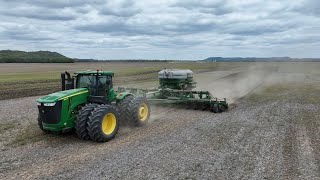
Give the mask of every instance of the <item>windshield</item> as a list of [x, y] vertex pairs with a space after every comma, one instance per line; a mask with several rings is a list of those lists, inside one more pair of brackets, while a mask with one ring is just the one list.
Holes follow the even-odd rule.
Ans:
[[[78, 75], [77, 83], [77, 87], [80, 88], [88, 88], [91, 84], [91, 86], [95, 86], [96, 84], [96, 76], [90, 75]], [[101, 86], [108, 84], [106, 85], [110, 84], [111, 85], [111, 76], [100, 76], [98, 79], [98, 86], [99, 86], [103, 85]], [[107, 83], [108, 80], [110, 83]]]

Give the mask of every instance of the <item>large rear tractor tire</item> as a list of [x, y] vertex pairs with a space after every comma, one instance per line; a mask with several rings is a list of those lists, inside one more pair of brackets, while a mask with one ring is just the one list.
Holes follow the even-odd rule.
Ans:
[[119, 111], [118, 107], [110, 105], [104, 104], [105, 105], [100, 105], [98, 106], [94, 109], [89, 117], [87, 129], [89, 135], [91, 139], [97, 142], [105, 142], [110, 140], [113, 139], [116, 135], [118, 131], [119, 127]]
[[134, 97], [133, 95], [129, 95], [127, 96], [117, 104], [119, 108], [120, 112], [120, 123], [121, 127], [122, 125], [126, 126], [129, 125], [130, 116], [131, 114], [129, 113], [128, 106], [130, 102], [131, 102]]
[[129, 123], [129, 125], [134, 126], [142, 126], [147, 124], [150, 117], [151, 111], [151, 109], [149, 103], [146, 98], [147, 97], [134, 97], [128, 105], [127, 110], [128, 110], [127, 113], [131, 115], [127, 116], [130, 118]]
[[87, 122], [91, 113], [94, 109], [94, 108], [98, 106], [97, 104], [93, 104], [89, 103], [90, 104], [87, 104], [80, 109], [77, 114], [74, 121], [75, 125], [75, 131], [79, 138], [86, 140], [90, 139], [90, 137], [88, 133], [87, 126]]

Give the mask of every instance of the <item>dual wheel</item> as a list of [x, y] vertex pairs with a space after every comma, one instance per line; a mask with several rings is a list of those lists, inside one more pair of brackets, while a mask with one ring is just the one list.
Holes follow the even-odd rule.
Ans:
[[216, 103], [212, 105], [214, 106], [211, 107], [211, 111], [215, 113], [217, 113], [225, 111], [225, 110], [228, 108], [223, 105], [221, 105]]
[[128, 96], [119, 103], [114, 105], [110, 104], [104, 104], [100, 105], [96, 104], [88, 104], [82, 107], [79, 111], [75, 119], [75, 129], [78, 136], [83, 139], [91, 139], [97, 142], [105, 142], [113, 139], [116, 135], [119, 129], [120, 122], [130, 122], [130, 124], [138, 126], [143, 125], [147, 122], [150, 116], [150, 107], [145, 97], [139, 97]]
[[200, 109], [204, 111], [204, 110], [209, 109], [213, 112], [215, 113], [224, 112], [228, 107], [224, 105], [217, 103], [212, 104], [214, 105], [210, 105], [194, 102], [190, 102], [192, 103], [186, 103], [187, 110], [188, 109], [192, 109], [196, 110]]

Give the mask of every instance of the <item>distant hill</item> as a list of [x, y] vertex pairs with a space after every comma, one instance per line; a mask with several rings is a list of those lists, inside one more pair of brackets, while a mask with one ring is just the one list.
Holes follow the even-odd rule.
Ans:
[[165, 60], [149, 59], [106, 59], [102, 60], [92, 59], [81, 59], [75, 58], [74, 61], [77, 62], [173, 62], [178, 61], [182, 62], [182, 60]]
[[203, 60], [201, 61], [212, 62], [269, 62], [267, 61], [274, 62], [296, 62], [300, 61], [307, 62], [320, 62], [320, 59], [318, 58], [299, 58], [281, 57], [267, 57], [263, 58], [255, 57], [210, 57]]
[[72, 63], [75, 61], [72, 59], [67, 57], [60, 54], [56, 52], [45, 51], [27, 52], [23, 51], [5, 50], [1, 50], [0, 53], [0, 63]]

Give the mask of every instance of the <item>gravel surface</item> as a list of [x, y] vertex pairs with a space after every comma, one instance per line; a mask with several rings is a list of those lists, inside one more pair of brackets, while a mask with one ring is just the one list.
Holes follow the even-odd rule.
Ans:
[[305, 103], [289, 94], [280, 91], [274, 95], [282, 98], [272, 98], [263, 95], [245, 96], [237, 101], [228, 112], [217, 114], [205, 111], [187, 110], [183, 108], [176, 107], [152, 106], [152, 116], [151, 123], [145, 127], [133, 128], [121, 127], [119, 133], [115, 139], [109, 142], [100, 144], [90, 141], [79, 140], [74, 134], [56, 135], [46, 135], [36, 128], [34, 134], [38, 137], [22, 145], [10, 144], [17, 136], [28, 135], [22, 131], [36, 120], [37, 111], [34, 103], [35, 97], [1, 101], [0, 116], [1, 123], [7, 123], [14, 122], [14, 127], [1, 133], [0, 179], [141, 179], [320, 179], [320, 112], [320, 103]]

